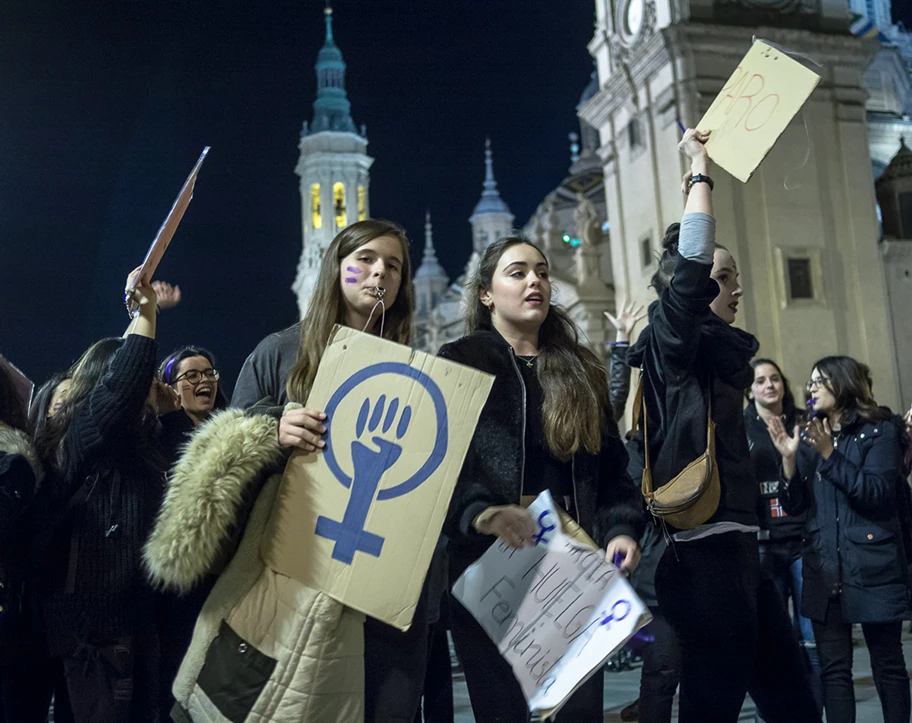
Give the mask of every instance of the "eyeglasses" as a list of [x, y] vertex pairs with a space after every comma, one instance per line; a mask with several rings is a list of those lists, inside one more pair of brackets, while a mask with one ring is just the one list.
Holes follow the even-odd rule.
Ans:
[[806, 391], [811, 392], [813, 387], [826, 388], [827, 383], [829, 380], [823, 377], [814, 378], [809, 380], [805, 386]]
[[207, 380], [216, 381], [219, 379], [220, 375], [218, 371], [212, 368], [202, 371], [194, 370], [190, 370], [182, 374], [175, 379], [173, 383], [176, 383], [182, 379], [193, 385], [200, 383], [204, 376]]

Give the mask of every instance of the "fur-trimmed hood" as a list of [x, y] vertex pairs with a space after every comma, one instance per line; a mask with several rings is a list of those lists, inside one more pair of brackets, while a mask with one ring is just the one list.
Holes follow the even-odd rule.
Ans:
[[248, 489], [260, 478], [263, 470], [281, 461], [282, 452], [278, 442], [277, 419], [262, 415], [245, 416], [243, 411], [233, 409], [216, 413], [196, 431], [170, 476], [164, 502], [144, 551], [144, 561], [151, 581], [162, 587], [186, 592], [199, 583], [217, 560], [222, 547], [236, 523], [239, 510], [245, 502]]
[[34, 474], [36, 482], [36, 490], [44, 476], [44, 472], [33, 443], [25, 432], [0, 424], [0, 452], [11, 455], [19, 455], [26, 459]]

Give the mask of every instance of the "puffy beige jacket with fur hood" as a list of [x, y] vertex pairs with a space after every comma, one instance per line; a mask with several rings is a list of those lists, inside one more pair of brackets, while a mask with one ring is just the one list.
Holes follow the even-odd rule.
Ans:
[[262, 538], [277, 498], [282, 473], [272, 474], [262, 485], [266, 469], [281, 469], [282, 454], [277, 439], [277, 420], [266, 416], [246, 416], [239, 410], [230, 410], [216, 414], [197, 431], [172, 474], [161, 513], [144, 552], [145, 562], [152, 581], [175, 591], [188, 591], [218, 564], [252, 497], [256, 496], [239, 545], [220, 575], [199, 616], [192, 640], [172, 689], [177, 702], [171, 716], [180, 723], [354, 723], [364, 718], [363, 615], [265, 566], [261, 556]]

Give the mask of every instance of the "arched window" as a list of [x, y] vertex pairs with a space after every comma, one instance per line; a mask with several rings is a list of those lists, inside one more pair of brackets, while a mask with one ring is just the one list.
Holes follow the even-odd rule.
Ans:
[[364, 186], [359, 185], [357, 193], [358, 195], [358, 217], [359, 221], [363, 221], [367, 219], [366, 206], [366, 195]]
[[322, 226], [321, 205], [320, 198], [320, 184], [316, 183], [311, 185], [311, 202], [312, 224], [314, 229], [320, 229]]
[[340, 182], [336, 182], [333, 187], [333, 199], [335, 219], [337, 229], [341, 229], [347, 226], [347, 219], [345, 193], [344, 185]]

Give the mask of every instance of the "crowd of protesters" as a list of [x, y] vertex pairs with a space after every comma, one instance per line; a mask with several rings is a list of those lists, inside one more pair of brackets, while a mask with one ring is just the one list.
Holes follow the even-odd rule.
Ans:
[[[213, 353], [189, 344], [161, 359], [155, 339], [160, 309], [179, 302], [179, 288], [129, 275], [136, 315], [126, 335], [102, 339], [36, 390], [27, 409], [5, 367], [0, 367], [0, 707], [4, 723], [89, 723], [214, 721], [452, 723], [449, 629], [477, 722], [528, 722], [528, 704], [508, 664], [469, 611], [446, 590], [497, 539], [518, 549], [535, 543], [528, 503], [545, 490], [625, 574], [651, 610], [653, 643], [645, 649], [639, 701], [624, 714], [645, 723], [670, 723], [676, 689], [681, 723], [736, 722], [748, 692], [768, 723], [854, 722], [852, 625], [861, 623], [886, 723], [910, 723], [910, 688], [902, 648], [902, 623], [912, 617], [909, 565], [912, 549], [912, 498], [907, 480], [912, 455], [905, 422], [875, 400], [869, 369], [849, 356], [824, 356], [813, 366], [801, 404], [775, 359], [757, 358], [759, 341], [734, 325], [742, 292], [734, 255], [716, 242], [706, 134], [688, 130], [679, 148], [689, 160], [684, 216], [666, 232], [646, 325], [631, 347], [634, 327], [648, 315], [627, 304], [609, 319], [618, 331], [607, 366], [585, 343], [568, 313], [553, 303], [548, 257], [521, 235], [500, 238], [487, 247], [466, 282], [465, 337], [441, 347], [439, 356], [489, 373], [495, 380], [471, 441], [411, 625], [403, 632], [270, 569], [259, 555], [290, 450], [319, 454], [325, 446], [326, 413], [305, 406], [332, 328], [337, 323], [408, 345], [413, 309], [408, 237], [396, 223], [366, 219], [341, 230], [325, 252], [315, 293], [301, 322], [264, 338], [246, 360], [229, 403]], [[719, 501], [705, 518], [689, 526], [661, 516], [650, 495], [702, 458], [711, 470]], [[574, 723], [603, 721], [604, 685], [600, 671], [575, 691], [555, 720]], [[633, 369], [641, 369], [636, 405], [643, 412], [624, 439], [620, 431]]]

